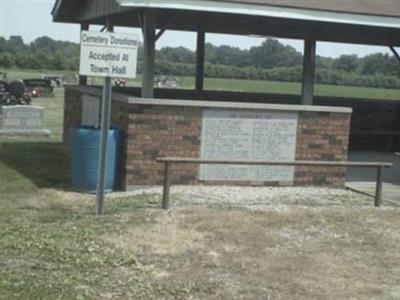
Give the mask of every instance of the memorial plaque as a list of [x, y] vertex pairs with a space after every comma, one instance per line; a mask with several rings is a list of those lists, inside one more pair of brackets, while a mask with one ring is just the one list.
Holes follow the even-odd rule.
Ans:
[[[210, 159], [269, 160], [282, 161], [295, 161], [298, 119], [298, 112], [269, 112], [205, 109], [203, 113], [201, 148], [201, 159]], [[205, 164], [200, 166], [200, 180], [225, 181], [273, 181], [292, 182], [294, 178], [294, 167], [282, 166], [257, 166], [235, 165], [209, 165]]]
[[85, 126], [92, 126], [98, 128], [100, 125], [100, 99], [96, 97], [86, 95], [84, 96], [83, 97], [82, 118], [82, 125]]
[[5, 130], [10, 129], [24, 130], [35, 129], [42, 129], [43, 123], [44, 110], [42, 107], [28, 106], [24, 106], [18, 105], [16, 106], [4, 106], [2, 109], [1, 125], [1, 129]]

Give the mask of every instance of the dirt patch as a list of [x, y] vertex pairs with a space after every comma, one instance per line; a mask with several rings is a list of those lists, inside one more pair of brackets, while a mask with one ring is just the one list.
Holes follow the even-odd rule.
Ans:
[[[165, 212], [156, 218], [155, 222], [147, 225], [131, 228], [117, 234], [104, 237], [105, 241], [123, 249], [133, 251], [136, 253], [143, 253], [161, 255], [168, 255], [175, 256], [183, 254], [187, 251], [203, 247], [203, 241], [205, 234], [196, 230], [190, 226], [185, 225], [185, 215], [178, 210], [175, 211]], [[161, 278], [163, 272], [159, 272]]]

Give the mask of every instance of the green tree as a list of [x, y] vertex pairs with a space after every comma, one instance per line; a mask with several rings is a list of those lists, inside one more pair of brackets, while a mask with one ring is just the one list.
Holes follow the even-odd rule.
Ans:
[[64, 59], [63, 55], [59, 52], [57, 52], [54, 57], [53, 60], [54, 69], [59, 70], [64, 70], [66, 67], [65, 59]]
[[21, 36], [10, 36], [5, 48], [5, 51], [11, 53], [17, 53], [26, 52], [28, 48], [24, 43], [24, 42]]
[[359, 65], [359, 60], [357, 55], [341, 55], [339, 58], [334, 61], [333, 65], [333, 69], [335, 70], [348, 72], [352, 72], [356, 71]]
[[195, 61], [195, 53], [187, 48], [181, 47], [171, 48], [173, 47], [165, 47], [161, 49], [161, 50], [157, 52], [157, 56], [160, 60], [164, 60], [173, 62], [184, 63], [194, 63]]
[[50, 38], [46, 36], [45, 36], [38, 38], [31, 43], [30, 46], [31, 50], [37, 53], [44, 53], [47, 55], [54, 55], [54, 54], [57, 50], [57, 42]]
[[217, 47], [215, 53], [215, 59], [216, 63], [224, 65], [229, 65], [241, 67], [248, 65], [250, 61], [249, 60], [249, 55], [247, 50], [242, 50], [239, 48], [227, 46], [222, 45], [224, 46]]
[[376, 53], [377, 54], [373, 54], [363, 57], [362, 62], [361, 73], [365, 75], [386, 74], [388, 69], [389, 71], [391, 68], [391, 62], [388, 54]]
[[44, 52], [40, 52], [42, 51], [35, 53], [35, 59], [39, 65], [40, 67], [38, 68], [47, 69], [53, 69], [54, 67], [52, 60], [52, 58]]
[[7, 41], [4, 37], [0, 37], [0, 53], [5, 52], [6, 50]]
[[0, 66], [4, 67], [5, 68], [10, 68], [14, 66], [14, 60], [13, 56], [9, 53], [2, 53], [4, 54], [0, 54]]

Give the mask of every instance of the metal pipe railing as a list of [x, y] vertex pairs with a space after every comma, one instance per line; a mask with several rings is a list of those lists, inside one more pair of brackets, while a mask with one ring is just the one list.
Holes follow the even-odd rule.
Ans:
[[359, 162], [337, 161], [271, 161], [249, 160], [212, 160], [192, 158], [165, 157], [161, 158], [155, 159], [159, 163], [164, 163], [164, 181], [163, 185], [162, 208], [167, 209], [169, 208], [170, 192], [170, 182], [171, 164], [238, 164], [247, 165], [292, 166], [307, 166], [330, 167], [352, 167], [375, 168], [377, 169], [375, 200], [374, 205], [379, 208], [382, 204], [382, 191], [384, 168], [392, 167], [392, 163], [382, 162]]

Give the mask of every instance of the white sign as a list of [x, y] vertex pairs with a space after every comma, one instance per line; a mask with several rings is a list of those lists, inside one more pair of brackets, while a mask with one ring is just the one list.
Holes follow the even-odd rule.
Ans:
[[[259, 160], [290, 161], [295, 161], [298, 120], [298, 113], [288, 112], [279, 112], [224, 110], [207, 109], [203, 111], [201, 150], [201, 159]], [[200, 165], [200, 180], [225, 181], [245, 181], [292, 182], [294, 178], [294, 167], [288, 166], [258, 166], [236, 165]]]
[[137, 63], [138, 35], [105, 32], [98, 32], [82, 31], [81, 36], [80, 74], [86, 76], [110, 77], [119, 78], [136, 78]]

